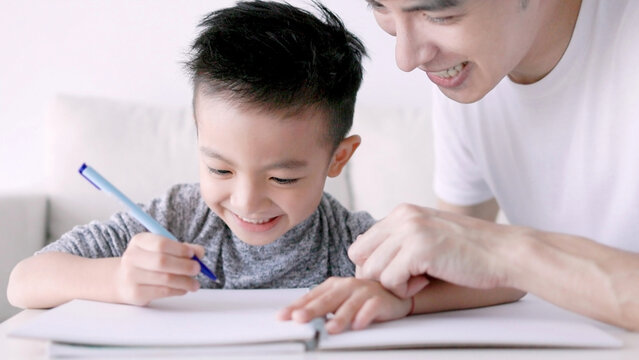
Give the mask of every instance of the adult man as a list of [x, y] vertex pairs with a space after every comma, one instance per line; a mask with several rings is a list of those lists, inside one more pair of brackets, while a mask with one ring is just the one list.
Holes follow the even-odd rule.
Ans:
[[[563, 307], [631, 330], [639, 330], [639, 140], [639, 113], [636, 96], [639, 85], [639, 75], [632, 70], [639, 61], [639, 45], [634, 37], [639, 33], [639, 1], [558, 0], [368, 0], [379, 26], [396, 38], [396, 60], [403, 71], [422, 70], [437, 87], [434, 110], [436, 158], [435, 190], [440, 200], [439, 211], [403, 204], [356, 241], [349, 251], [361, 277], [378, 279], [398, 296], [411, 297], [428, 284], [430, 277], [475, 288], [512, 287], [527, 291]], [[500, 207], [513, 227], [493, 223]]]

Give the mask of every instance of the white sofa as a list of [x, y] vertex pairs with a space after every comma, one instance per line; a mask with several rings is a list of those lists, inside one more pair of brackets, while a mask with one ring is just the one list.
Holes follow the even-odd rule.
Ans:
[[[95, 219], [104, 219], [121, 208], [118, 202], [93, 188], [76, 171], [84, 161], [95, 167], [135, 201], [144, 202], [162, 194], [172, 183], [197, 181], [195, 130], [190, 109], [172, 109], [105, 99], [59, 96], [53, 101], [45, 123], [45, 150], [42, 167], [45, 175], [46, 188], [41, 193], [25, 194], [0, 194], [0, 285], [5, 289], [10, 270], [19, 261], [78, 224], [83, 224]], [[431, 206], [435, 203], [431, 184], [432, 168], [432, 142], [428, 109], [404, 109], [357, 107], [352, 133], [362, 135], [363, 142], [344, 173], [337, 178], [328, 180], [326, 189], [351, 209], [369, 211], [377, 218], [381, 218], [400, 202], [408, 202]], [[0, 320], [16, 312], [3, 297], [0, 303]]]

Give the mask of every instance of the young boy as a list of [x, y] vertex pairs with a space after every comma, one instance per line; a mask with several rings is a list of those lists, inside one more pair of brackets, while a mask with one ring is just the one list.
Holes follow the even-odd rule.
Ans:
[[[333, 276], [328, 285], [361, 298], [379, 299], [355, 327], [365, 326], [371, 321], [403, 317], [411, 311], [414, 299], [398, 299], [375, 282], [353, 279], [355, 269], [346, 252], [352, 241], [375, 222], [367, 213], [350, 213], [323, 190], [326, 177], [339, 174], [360, 143], [359, 135], [346, 136], [351, 126], [356, 96], [362, 77], [361, 57], [366, 54], [363, 44], [344, 27], [341, 21], [323, 6], [318, 5], [323, 21], [309, 13], [286, 4], [258, 1], [239, 3], [234, 7], [214, 12], [201, 21], [203, 31], [193, 44], [193, 56], [187, 64], [194, 81], [194, 109], [200, 164], [200, 185], [174, 185], [164, 197], [155, 200], [143, 208], [181, 241], [175, 242], [149, 232], [127, 213], [117, 213], [109, 221], [77, 227], [33, 256], [20, 262], [11, 274], [8, 295], [11, 303], [18, 307], [41, 308], [52, 307], [75, 298], [144, 305], [157, 298], [182, 294], [202, 288], [265, 288], [312, 287]], [[345, 301], [320, 310], [337, 314], [328, 331], [337, 332], [348, 327], [359, 309]], [[282, 311], [281, 318], [303, 321], [317, 312], [306, 299]], [[201, 275], [199, 264], [190, 258], [195, 254], [207, 263], [220, 280], [218, 284]], [[326, 285], [311, 293], [321, 295]], [[511, 300], [500, 296], [491, 302]]]

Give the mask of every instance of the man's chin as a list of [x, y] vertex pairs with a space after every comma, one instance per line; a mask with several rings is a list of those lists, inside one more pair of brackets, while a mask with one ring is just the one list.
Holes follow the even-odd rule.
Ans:
[[459, 103], [465, 104], [469, 104], [474, 103], [482, 99], [488, 92], [470, 91], [467, 89], [460, 90], [456, 90], [440, 87], [439, 86], [440, 91], [447, 97], [452, 100]]

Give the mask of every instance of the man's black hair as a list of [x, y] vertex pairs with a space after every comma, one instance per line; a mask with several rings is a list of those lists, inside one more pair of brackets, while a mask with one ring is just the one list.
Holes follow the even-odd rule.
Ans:
[[363, 74], [361, 61], [366, 52], [364, 45], [358, 38], [347, 30], [340, 18], [318, 2], [313, 3], [322, 17], [316, 17], [310, 12], [285, 3], [266, 1], [242, 1], [232, 7], [215, 11], [204, 17], [199, 26], [203, 29], [192, 45], [191, 57], [186, 64], [194, 84], [194, 94], [200, 91], [208, 95], [218, 95], [243, 105], [255, 106], [270, 111], [291, 111], [296, 114], [307, 109], [316, 109], [326, 114], [328, 122], [327, 140], [335, 148], [351, 128], [357, 92], [360, 86]]

